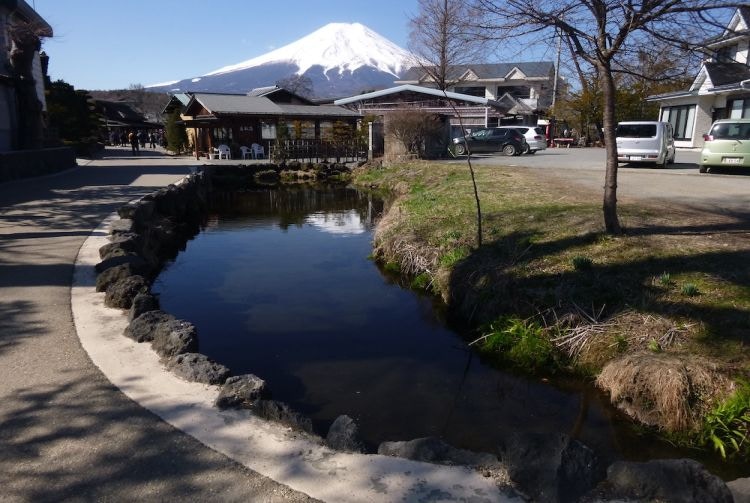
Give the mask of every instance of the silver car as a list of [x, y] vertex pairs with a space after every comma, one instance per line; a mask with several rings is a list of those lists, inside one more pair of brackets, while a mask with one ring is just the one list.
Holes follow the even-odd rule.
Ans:
[[497, 128], [510, 128], [515, 129], [524, 135], [527, 145], [522, 153], [523, 154], [533, 154], [539, 150], [543, 150], [547, 148], [547, 143], [544, 130], [542, 127], [526, 126], [500, 126]]

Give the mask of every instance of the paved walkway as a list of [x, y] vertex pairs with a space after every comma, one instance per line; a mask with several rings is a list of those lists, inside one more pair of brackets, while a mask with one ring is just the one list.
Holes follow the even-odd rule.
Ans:
[[91, 362], [78, 341], [71, 314], [70, 293], [74, 261], [82, 243], [103, 218], [125, 202], [181, 178], [195, 161], [188, 158], [174, 159], [146, 150], [140, 158], [132, 158], [127, 150], [108, 149], [106, 158], [54, 176], [0, 184], [0, 501], [122, 500], [257, 501], [311, 501], [308, 497], [245, 468], [179, 432], [118, 392]]

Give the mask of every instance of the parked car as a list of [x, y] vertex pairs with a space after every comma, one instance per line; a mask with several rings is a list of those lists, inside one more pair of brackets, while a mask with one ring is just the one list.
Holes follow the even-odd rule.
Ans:
[[703, 136], [705, 143], [699, 161], [699, 173], [705, 173], [713, 167], [726, 166], [733, 166], [750, 168], [750, 119], [724, 119], [715, 121], [712, 125], [708, 133]]
[[505, 156], [511, 156], [520, 155], [526, 147], [526, 142], [523, 135], [515, 129], [511, 128], [482, 128], [471, 133], [463, 137], [454, 138], [452, 142], [452, 153], [455, 155], [464, 155], [470, 153], [502, 152]]
[[676, 154], [672, 124], [660, 121], [630, 121], [618, 123], [616, 130], [616, 139], [618, 162], [639, 163], [646, 163], [653, 164], [657, 167], [666, 167], [667, 163], [674, 163]]
[[547, 142], [544, 129], [542, 127], [522, 126], [499, 126], [498, 129], [510, 128], [515, 129], [524, 135], [527, 145], [522, 154], [533, 154], [540, 150], [543, 150], [547, 148]]

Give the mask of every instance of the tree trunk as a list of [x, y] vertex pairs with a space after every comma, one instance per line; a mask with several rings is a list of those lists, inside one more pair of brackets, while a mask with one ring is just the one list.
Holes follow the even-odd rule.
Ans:
[[622, 230], [617, 215], [617, 181], [618, 167], [615, 128], [615, 88], [611, 68], [609, 62], [601, 62], [597, 64], [597, 69], [602, 86], [604, 102], [603, 113], [603, 138], [605, 143], [606, 157], [606, 164], [603, 209], [605, 228], [608, 234], [621, 234]]

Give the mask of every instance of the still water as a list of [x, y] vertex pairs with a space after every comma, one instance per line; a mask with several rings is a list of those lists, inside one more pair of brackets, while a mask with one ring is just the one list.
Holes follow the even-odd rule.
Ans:
[[[217, 197], [202, 232], [165, 268], [154, 286], [164, 310], [197, 325], [201, 352], [228, 366], [235, 374], [252, 373], [266, 379], [274, 399], [283, 401], [312, 419], [317, 432], [323, 435], [337, 415], [346, 414], [356, 419], [368, 449], [375, 451], [379, 442], [437, 436], [458, 447], [494, 453], [505, 437], [514, 431], [561, 432], [577, 437], [607, 460], [622, 458], [636, 460], [666, 457], [696, 457], [697, 451], [679, 450], [650, 435], [639, 433], [610, 406], [604, 396], [587, 383], [548, 383], [511, 374], [485, 364], [468, 346], [459, 329], [448, 327], [435, 300], [401, 287], [370, 260], [373, 225], [383, 206], [371, 196], [349, 188], [294, 186], [234, 193]], [[705, 458], [715, 473], [727, 470]]]

